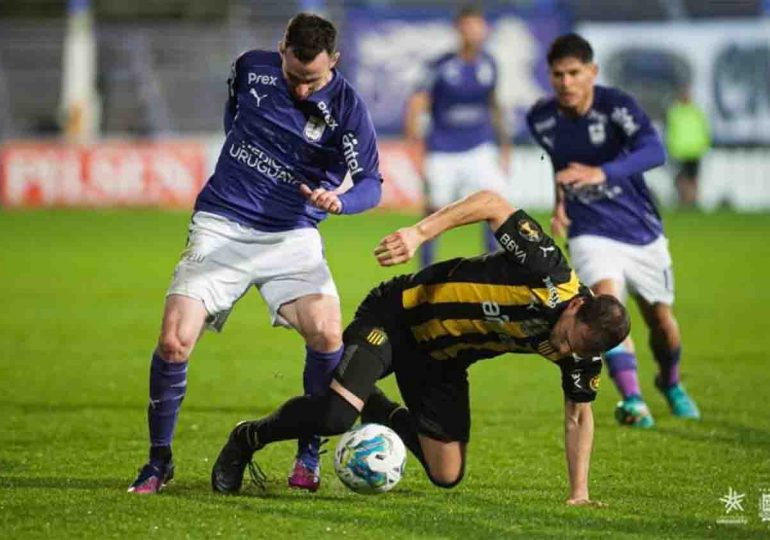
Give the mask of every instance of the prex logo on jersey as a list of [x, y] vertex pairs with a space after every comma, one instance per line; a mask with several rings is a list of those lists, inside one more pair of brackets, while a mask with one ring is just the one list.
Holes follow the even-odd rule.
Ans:
[[250, 84], [256, 84], [272, 86], [277, 86], [277, 76], [265, 75], [249, 72], [247, 78], [247, 82]]
[[318, 109], [322, 112], [324, 121], [329, 128], [333, 130], [338, 126], [337, 122], [335, 121], [327, 104], [322, 101], [318, 101]]

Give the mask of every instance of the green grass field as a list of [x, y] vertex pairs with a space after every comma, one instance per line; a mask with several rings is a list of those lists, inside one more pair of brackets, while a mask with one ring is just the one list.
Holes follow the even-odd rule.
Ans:
[[[770, 215], [684, 214], [666, 218], [677, 278], [677, 311], [684, 338], [683, 379], [704, 413], [700, 424], [673, 420], [652, 384], [654, 369], [637, 313], [633, 333], [639, 345], [641, 381], [659, 427], [650, 433], [618, 428], [611, 417], [617, 394], [606, 376], [595, 407], [596, 435], [590, 495], [608, 505], [604, 508], [567, 508], [559, 371], [542, 358], [510, 355], [475, 365], [471, 371], [473, 426], [466, 480], [448, 492], [431, 486], [414, 458], [409, 460], [403, 482], [387, 496], [365, 497], [348, 492], [334, 477], [330, 453], [324, 456], [323, 488], [315, 495], [289, 491], [284, 482], [295, 451], [293, 442], [273, 445], [257, 455], [270, 480], [266, 493], [250, 487], [239, 497], [214, 496], [209, 487], [209, 469], [231, 427], [240, 419], [260, 416], [300, 390], [303, 342], [293, 332], [270, 328], [265, 307], [255, 290], [240, 302], [222, 335], [206, 334], [192, 357], [188, 391], [174, 444], [178, 476], [160, 496], [138, 497], [124, 493], [146, 455], [146, 406], [149, 356], [157, 338], [164, 292], [186, 235], [187, 214], [144, 211], [0, 213], [0, 535], [5, 538], [61, 537], [438, 538], [563, 537], [769, 537], [770, 523], [760, 521], [761, 490], [770, 491], [770, 368], [769, 290], [764, 285], [770, 260]], [[379, 269], [370, 254], [379, 237], [411, 221], [413, 215], [377, 214], [330, 219], [323, 227], [329, 258], [341, 293], [346, 322], [370, 287], [398, 271]], [[476, 254], [480, 246], [478, 229], [470, 228], [447, 235], [442, 255]], [[743, 510], [726, 514], [720, 499], [731, 487], [744, 495]], [[717, 520], [744, 516], [746, 524], [721, 525]], [[393, 395], [396, 386], [389, 379], [383, 387]]]

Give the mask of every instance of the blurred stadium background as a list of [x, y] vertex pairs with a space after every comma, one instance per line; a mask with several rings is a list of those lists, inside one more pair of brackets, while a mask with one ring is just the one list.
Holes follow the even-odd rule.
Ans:
[[[0, 134], [2, 145], [2, 203], [7, 206], [153, 205], [187, 207], [212, 169], [222, 139], [221, 118], [230, 63], [240, 51], [250, 48], [275, 48], [287, 19], [301, 9], [323, 11], [341, 26], [342, 70], [366, 99], [382, 141], [383, 169], [387, 179], [384, 207], [415, 207], [421, 200], [420, 182], [400, 143], [404, 103], [418, 75], [421, 62], [453, 46], [452, 22], [456, 2], [392, 0], [228, 0], [167, 1], [7, 0], [0, 4]], [[549, 207], [552, 195], [550, 164], [531, 145], [523, 121], [524, 111], [549, 88], [543, 57], [549, 42], [558, 34], [575, 28], [593, 42], [601, 69], [600, 82], [623, 87], [635, 94], [660, 127], [678, 88], [691, 85], [695, 102], [705, 109], [711, 122], [715, 147], [703, 161], [699, 205], [706, 210], [724, 206], [742, 210], [770, 208], [770, 3], [766, 0], [705, 1], [701, 0], [511, 0], [484, 4], [494, 28], [488, 45], [501, 66], [500, 96], [517, 146], [510, 174], [510, 196], [525, 207]], [[664, 204], [673, 202], [672, 167], [656, 170], [647, 178]]]
[[[303, 8], [326, 12], [341, 27], [342, 70], [367, 100], [381, 137], [386, 206], [397, 211], [331, 218], [322, 225], [328, 257], [341, 294], [345, 322], [372, 285], [408, 268], [380, 269], [369, 255], [378, 238], [416, 219], [421, 186], [401, 141], [402, 108], [422, 60], [452, 45], [451, 19], [459, 3], [420, 1], [162, 0], [3, 0], [0, 4], [0, 394], [0, 529], [7, 538], [195, 537], [314, 538], [345, 535], [370, 538], [649, 537], [661, 538], [766, 537], [770, 528], [770, 425], [767, 406], [770, 292], [765, 287], [770, 249], [770, 2], [757, 0], [515, 0], [484, 3], [495, 29], [489, 44], [502, 66], [502, 96], [516, 144], [509, 185], [511, 198], [546, 220], [553, 192], [550, 164], [530, 142], [522, 125], [522, 112], [548, 89], [543, 55], [551, 38], [575, 28], [595, 43], [602, 81], [632, 90], [662, 129], [664, 112], [678, 87], [687, 83], [711, 120], [715, 145], [704, 159], [699, 204], [706, 212], [665, 212], [677, 279], [677, 313], [684, 337], [683, 378], [704, 412], [702, 422], [687, 424], [671, 417], [652, 385], [654, 367], [638, 312], [633, 311], [641, 381], [659, 427], [650, 433], [618, 428], [611, 414], [618, 395], [606, 379], [595, 406], [597, 436], [592, 469], [592, 496], [610, 504], [606, 509], [567, 508], [562, 443], [562, 401], [557, 369], [539, 359], [506, 357], [471, 369], [474, 421], [467, 478], [455, 491], [436, 491], [411, 459], [403, 483], [388, 497], [363, 498], [347, 491], [336, 480], [327, 454], [321, 491], [311, 497], [284, 488], [293, 444], [270, 445], [258, 458], [272, 479], [267, 493], [250, 488], [243, 497], [223, 498], [211, 494], [207, 475], [228, 429], [238, 420], [267, 413], [299, 389], [302, 342], [296, 334], [271, 329], [258, 294], [245, 295], [222, 337], [206, 336], [197, 347], [175, 442], [178, 477], [160, 497], [127, 497], [125, 490], [146, 453], [147, 365], [160, 320], [164, 292], [183, 242], [192, 201], [211, 171], [223, 139], [222, 116], [230, 63], [242, 49], [275, 47], [289, 17]], [[477, 229], [451, 232], [442, 244], [442, 256], [475, 254], [479, 248]], [[674, 203], [673, 167], [666, 165], [647, 177], [664, 204]], [[721, 499], [729, 488], [744, 495], [743, 510], [728, 514]]]

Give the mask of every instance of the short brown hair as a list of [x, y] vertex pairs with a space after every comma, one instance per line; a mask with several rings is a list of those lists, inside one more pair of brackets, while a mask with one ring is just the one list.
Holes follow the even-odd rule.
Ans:
[[630, 331], [630, 320], [627, 310], [619, 300], [612, 295], [602, 294], [585, 298], [576, 315], [576, 319], [586, 325], [589, 329], [586, 346], [594, 353], [598, 354], [608, 351], [621, 343], [628, 335]]
[[326, 51], [330, 57], [336, 52], [337, 29], [329, 20], [317, 15], [303, 12], [296, 15], [289, 21], [284, 35], [283, 42], [284, 47], [291, 48], [295, 57], [304, 63], [308, 63], [315, 59], [322, 51]]

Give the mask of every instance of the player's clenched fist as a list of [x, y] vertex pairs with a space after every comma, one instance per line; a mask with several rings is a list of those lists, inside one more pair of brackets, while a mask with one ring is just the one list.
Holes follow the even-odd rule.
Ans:
[[391, 266], [403, 263], [411, 259], [414, 255], [418, 247], [422, 244], [424, 240], [415, 227], [407, 227], [398, 230], [382, 239], [374, 250], [374, 254], [381, 266]]
[[340, 214], [342, 210], [342, 204], [337, 193], [321, 188], [312, 189], [305, 184], [300, 184], [300, 190], [301, 194], [306, 197], [310, 204], [322, 210], [336, 214]]

